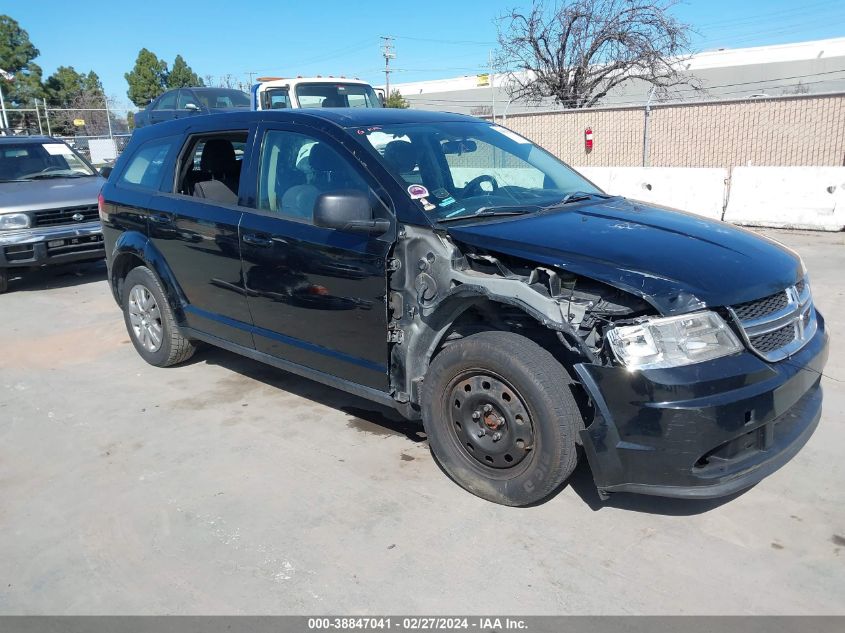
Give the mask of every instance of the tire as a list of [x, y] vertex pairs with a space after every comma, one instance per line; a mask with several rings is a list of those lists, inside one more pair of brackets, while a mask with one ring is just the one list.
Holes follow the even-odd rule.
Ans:
[[490, 331], [472, 335], [448, 345], [434, 358], [424, 379], [421, 400], [423, 422], [433, 454], [445, 472], [457, 483], [471, 493], [493, 502], [510, 506], [525, 506], [541, 501], [555, 491], [573, 471], [577, 463], [576, 434], [582, 427], [582, 417], [570, 387], [572, 381], [563, 366], [547, 351], [532, 341], [514, 333]]
[[4, 269], [0, 268], [0, 293], [5, 293], [8, 289], [8, 269]]
[[195, 347], [191, 341], [182, 335], [158, 279], [148, 267], [140, 266], [131, 270], [126, 277], [123, 286], [122, 303], [125, 323], [131, 340], [136, 350], [143, 359], [152, 365], [159, 367], [166, 367], [183, 362], [193, 355]]

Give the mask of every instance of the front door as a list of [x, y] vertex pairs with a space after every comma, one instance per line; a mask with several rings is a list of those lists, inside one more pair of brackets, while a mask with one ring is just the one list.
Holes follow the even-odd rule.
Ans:
[[259, 351], [369, 387], [388, 390], [387, 295], [385, 260], [392, 243], [393, 228], [386, 235], [374, 236], [318, 227], [312, 223], [314, 202], [321, 193], [342, 189], [356, 189], [369, 193], [383, 218], [391, 216], [381, 197], [375, 195], [368, 183], [369, 177], [350, 153], [329, 137], [317, 132], [303, 132], [300, 125], [297, 131], [280, 127], [259, 130], [264, 139], [256, 142], [252, 155], [258, 172], [255, 212], [245, 212], [240, 223], [241, 254], [248, 302], [253, 320], [255, 345]]

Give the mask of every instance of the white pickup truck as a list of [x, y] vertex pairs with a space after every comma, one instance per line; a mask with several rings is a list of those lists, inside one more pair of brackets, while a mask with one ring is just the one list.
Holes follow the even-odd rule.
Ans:
[[317, 76], [313, 77], [279, 78], [258, 78], [258, 82], [251, 87], [252, 110], [262, 110], [301, 108], [346, 107], [375, 108], [383, 107], [383, 97], [367, 82], [357, 79], [353, 79]]

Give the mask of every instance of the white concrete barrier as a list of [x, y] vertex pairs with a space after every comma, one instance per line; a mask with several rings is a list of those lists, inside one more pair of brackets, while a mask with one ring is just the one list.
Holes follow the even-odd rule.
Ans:
[[726, 183], [728, 176], [728, 170], [715, 168], [648, 168], [626, 167], [578, 167], [574, 168], [608, 193], [682, 210], [713, 219], [722, 219], [725, 201]]
[[735, 167], [732, 171], [728, 202], [724, 220], [741, 225], [835, 231], [845, 230], [845, 167]]

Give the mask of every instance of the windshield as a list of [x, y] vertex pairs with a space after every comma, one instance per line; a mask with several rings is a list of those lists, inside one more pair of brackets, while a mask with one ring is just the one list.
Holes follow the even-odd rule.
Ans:
[[437, 221], [457, 219], [475, 214], [499, 211], [515, 213], [541, 210], [545, 207], [601, 194], [600, 190], [553, 156], [524, 138], [502, 127], [479, 121], [464, 121], [372, 127], [357, 131], [357, 137], [364, 136], [381, 156], [386, 167], [406, 188], [411, 198], [419, 200], [425, 210]]
[[381, 107], [381, 103], [372, 87], [365, 84], [325, 83], [305, 83], [296, 86], [296, 95], [301, 108], [339, 107], [368, 108]]
[[95, 172], [65, 144], [60, 142], [37, 143], [29, 142], [27, 143], [12, 143], [0, 145], [0, 180], [4, 181], [25, 180], [32, 180], [48, 178], [96, 176]]
[[250, 108], [250, 96], [241, 91], [233, 89], [204, 89], [194, 91], [196, 96], [207, 108], [212, 109]]

